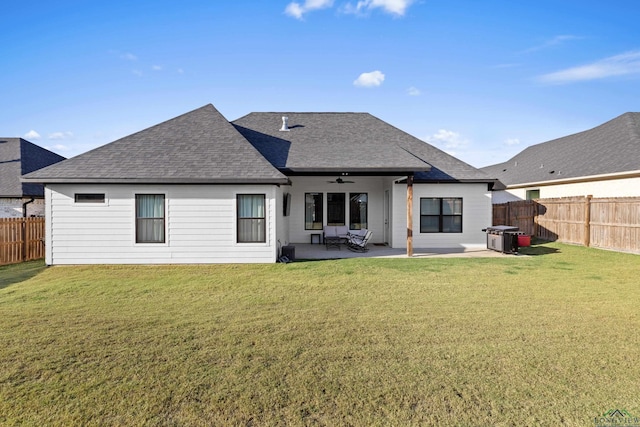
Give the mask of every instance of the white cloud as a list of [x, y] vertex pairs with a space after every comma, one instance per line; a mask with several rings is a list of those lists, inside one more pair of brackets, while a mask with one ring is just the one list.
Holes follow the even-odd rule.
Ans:
[[306, 0], [303, 4], [296, 2], [292, 2], [287, 5], [285, 9], [285, 14], [301, 20], [303, 19], [303, 15], [311, 11], [327, 8], [333, 7], [334, 0]]
[[371, 72], [363, 73], [352, 83], [356, 86], [361, 87], [373, 87], [380, 86], [383, 82], [386, 76], [380, 71], [376, 70]]
[[132, 73], [137, 76], [140, 77], [144, 76], [143, 75], [143, 72], [141, 70], [135, 69], [131, 71], [133, 72]]
[[545, 49], [562, 44], [568, 41], [579, 40], [583, 39], [583, 37], [572, 35], [559, 35], [545, 41], [541, 44], [524, 50], [522, 53], [529, 53], [534, 52]]
[[518, 63], [504, 63], [502, 64], [498, 64], [492, 67], [494, 69], [505, 69], [519, 67], [522, 65]]
[[640, 74], [640, 51], [632, 51], [603, 59], [590, 64], [574, 67], [543, 75], [538, 77], [537, 80], [543, 83], [554, 84], [561, 84], [602, 79], [609, 77], [636, 74]]
[[458, 133], [450, 130], [440, 129], [435, 134], [431, 136], [426, 138], [426, 141], [432, 144], [437, 145], [445, 149], [446, 152], [451, 155], [456, 155], [456, 150], [464, 149], [468, 147], [470, 143], [467, 139], [463, 137]]
[[518, 145], [520, 144], [520, 140], [517, 138], [509, 138], [504, 141], [505, 145], [510, 146]]
[[421, 91], [417, 88], [412, 86], [408, 89], [407, 90], [407, 94], [410, 96], [419, 96], [421, 95]]
[[184, 70], [182, 68], [178, 68], [177, 70], [178, 74], [184, 74]]
[[55, 132], [48, 135], [48, 139], [51, 140], [61, 140], [68, 139], [73, 137], [73, 133], [69, 131], [65, 131], [67, 132]]
[[160, 65], [154, 65], [150, 68], [152, 68], [152, 70], [156, 71], [160, 71], [164, 68]]
[[125, 53], [120, 55], [121, 59], [123, 59], [131, 61], [135, 61], [137, 60], [137, 56], [131, 53]]
[[398, 16], [404, 16], [407, 10], [415, 0], [359, 0], [355, 5], [348, 3], [343, 9], [345, 13], [350, 13], [359, 14], [370, 11], [374, 9], [379, 8], [388, 13]]
[[41, 136], [38, 132], [34, 130], [31, 130], [25, 134], [24, 135], [23, 137], [26, 139], [33, 140], [37, 140], [41, 138]]
[[53, 144], [55, 145], [51, 146], [52, 149], [58, 151], [67, 151], [71, 148], [67, 145], [61, 144]]

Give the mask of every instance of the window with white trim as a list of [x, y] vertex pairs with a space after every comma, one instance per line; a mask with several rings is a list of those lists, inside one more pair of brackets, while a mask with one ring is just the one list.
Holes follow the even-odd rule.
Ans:
[[165, 194], [135, 194], [136, 208], [136, 243], [165, 243]]
[[262, 243], [266, 242], [266, 219], [265, 198], [265, 194], [237, 194], [237, 243]]

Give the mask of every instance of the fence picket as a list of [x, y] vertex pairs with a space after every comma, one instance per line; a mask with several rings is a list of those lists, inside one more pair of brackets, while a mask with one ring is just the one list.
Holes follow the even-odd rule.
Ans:
[[44, 218], [0, 218], [0, 265], [10, 264], [37, 259], [44, 258], [44, 246], [45, 224]]
[[616, 198], [592, 198], [588, 196], [519, 201], [493, 205], [493, 225], [506, 225], [517, 226], [525, 233], [542, 239], [626, 252], [640, 253], [640, 197]]

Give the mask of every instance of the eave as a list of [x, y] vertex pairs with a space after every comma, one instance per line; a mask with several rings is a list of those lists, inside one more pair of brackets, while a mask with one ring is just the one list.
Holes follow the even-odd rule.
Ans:
[[245, 178], [22, 178], [22, 182], [49, 184], [70, 184], [74, 183], [81, 184], [213, 184], [218, 185], [229, 184], [238, 184], [242, 185], [257, 184], [284, 185], [291, 184], [288, 178], [259, 179]]

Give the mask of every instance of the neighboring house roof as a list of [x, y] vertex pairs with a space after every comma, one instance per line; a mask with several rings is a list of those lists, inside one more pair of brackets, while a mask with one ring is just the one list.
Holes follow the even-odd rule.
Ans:
[[[392, 173], [400, 174], [415, 172], [415, 180], [420, 182], [445, 181], [474, 181], [489, 182], [493, 180], [477, 169], [410, 135], [367, 113], [318, 113], [269, 112], [265, 113], [251, 113], [231, 123], [275, 166], [286, 174], [325, 174], [342, 173], [369, 174]], [[282, 117], [288, 117], [288, 131], [282, 131]]]
[[22, 174], [26, 174], [47, 166], [64, 160], [65, 158], [57, 154], [47, 150], [21, 138], [0, 138], [0, 197], [44, 197], [44, 188], [42, 184], [26, 183], [22, 183], [20, 178]]
[[487, 173], [508, 187], [523, 184], [536, 184], [551, 181], [578, 180], [583, 177], [640, 172], [640, 113], [629, 112], [592, 129], [529, 147], [506, 162], [481, 168]]
[[288, 178], [271, 165], [210, 103], [200, 108], [49, 167], [28, 175], [26, 179], [36, 182], [53, 182], [148, 183], [265, 183], [282, 184], [288, 182]]

